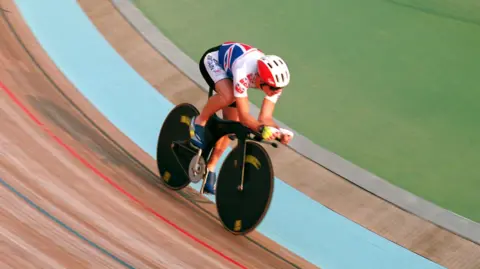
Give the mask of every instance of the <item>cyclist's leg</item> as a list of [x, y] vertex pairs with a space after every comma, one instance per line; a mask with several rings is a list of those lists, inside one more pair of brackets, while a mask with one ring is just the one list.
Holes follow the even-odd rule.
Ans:
[[203, 77], [211, 89], [215, 90], [217, 94], [208, 99], [207, 103], [200, 113], [191, 124], [191, 131], [193, 131], [191, 142], [195, 147], [203, 148], [204, 144], [203, 140], [204, 138], [204, 127], [209, 118], [219, 110], [225, 108], [234, 102], [233, 89], [233, 83], [231, 79], [229, 79], [226, 73], [218, 63], [218, 50], [220, 46], [217, 46], [206, 51], [201, 58], [199, 62], [199, 68]]
[[218, 111], [228, 106], [234, 102], [233, 89], [233, 81], [229, 79], [226, 73], [219, 64], [218, 59], [218, 51], [221, 46], [217, 46], [206, 51], [199, 61], [199, 68], [203, 77], [211, 89], [215, 90], [217, 94], [208, 99], [206, 104], [199, 116], [196, 117], [195, 123], [201, 126], [204, 126], [210, 117]]
[[208, 99], [207, 103], [201, 112], [199, 116], [196, 117], [195, 123], [199, 125], [204, 126], [210, 117], [218, 111], [227, 107], [234, 102], [233, 87], [233, 83], [231, 79], [226, 78], [219, 81], [215, 84], [215, 90], [217, 94]]
[[[227, 135], [219, 139], [216, 144], [210, 157], [207, 166], [208, 173], [204, 190], [205, 193], [215, 194], [216, 180], [216, 176], [215, 169], [218, 162], [221, 156], [230, 143], [230, 140]], [[235, 103], [234, 103], [227, 107], [222, 110], [223, 118], [230, 120], [238, 121], [239, 119]]]
[[[221, 156], [229, 145], [230, 144], [230, 140], [227, 136], [223, 136], [222, 138], [218, 140], [210, 157], [207, 167], [210, 171], [215, 171], [216, 164], [217, 164]], [[222, 112], [223, 118], [228, 120], [239, 121], [238, 113], [236, 108], [234, 104], [232, 104], [232, 105], [228, 107], [223, 109]]]

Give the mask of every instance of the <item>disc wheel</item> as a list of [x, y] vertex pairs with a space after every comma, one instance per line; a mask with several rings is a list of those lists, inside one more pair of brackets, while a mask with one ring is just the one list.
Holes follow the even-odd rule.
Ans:
[[187, 186], [190, 182], [188, 171], [189, 163], [196, 152], [187, 146], [190, 136], [189, 127], [191, 119], [195, 116], [199, 115], [199, 111], [192, 105], [187, 103], [177, 105], [167, 116], [160, 131], [157, 146], [157, 166], [161, 177], [166, 186], [172, 189], [177, 190], [181, 189]]
[[242, 170], [240, 166], [243, 148], [237, 147], [228, 154], [220, 171], [216, 191], [216, 204], [218, 213], [224, 227], [233, 234], [246, 234], [252, 231], [260, 224], [269, 208], [274, 186], [274, 176], [273, 169], [270, 158], [264, 148], [260, 145], [252, 141], [246, 141], [245, 157], [244, 180], [243, 190], [239, 190], [242, 176]]

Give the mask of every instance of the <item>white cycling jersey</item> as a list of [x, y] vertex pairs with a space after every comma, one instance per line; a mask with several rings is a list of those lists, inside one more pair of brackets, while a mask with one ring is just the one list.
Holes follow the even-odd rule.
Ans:
[[[212, 79], [215, 83], [225, 78], [229, 78], [233, 80], [234, 97], [248, 97], [247, 90], [250, 88], [255, 88], [255, 84], [256, 76], [258, 76], [257, 67], [257, 61], [265, 54], [258, 49], [245, 44], [234, 42], [225, 42], [220, 47], [218, 51], [211, 52], [205, 56], [204, 63], [207, 71]], [[281, 90], [270, 96], [266, 95], [264, 98], [276, 103], [281, 94]]]

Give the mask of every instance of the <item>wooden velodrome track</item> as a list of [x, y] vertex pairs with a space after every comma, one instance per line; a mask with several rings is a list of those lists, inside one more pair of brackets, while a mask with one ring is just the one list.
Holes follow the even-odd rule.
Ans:
[[[190, 190], [178, 193], [171, 192], [159, 185], [154, 161], [113, 126], [85, 100], [55, 66], [37, 43], [10, 0], [0, 0], [1, 7], [7, 11], [0, 21], [0, 80], [4, 85], [0, 91], [0, 199], [2, 223], [0, 230], [0, 248], [6, 258], [0, 259], [0, 268], [198, 268], [296, 268], [309, 268], [313, 266], [257, 233], [244, 237], [235, 237], [225, 232], [217, 220], [214, 206]], [[396, 243], [449, 268], [480, 268], [480, 250], [478, 246], [407, 213], [331, 174], [310, 163], [298, 161], [302, 157], [289, 153], [272, 157], [275, 163], [296, 163], [283, 169], [279, 165], [275, 168], [282, 178], [297, 180], [288, 182], [314, 199]], [[204, 104], [204, 93], [156, 52], [130, 26], [108, 1], [80, 0], [80, 4], [92, 21], [117, 51], [148, 81], [174, 103], [188, 101], [200, 107]], [[300, 170], [310, 174], [294, 177], [287, 174]], [[313, 177], [318, 178], [317, 185], [311, 186]]]
[[0, 268], [240, 268], [310, 268], [314, 267], [256, 232], [246, 237], [238, 237], [228, 234], [217, 220], [213, 206], [191, 192], [174, 193], [157, 184], [155, 162], [117, 130], [88, 103], [63, 76], [36, 42], [11, 2], [2, 0], [2, 7], [5, 11], [0, 20], [0, 186], [0, 253]]

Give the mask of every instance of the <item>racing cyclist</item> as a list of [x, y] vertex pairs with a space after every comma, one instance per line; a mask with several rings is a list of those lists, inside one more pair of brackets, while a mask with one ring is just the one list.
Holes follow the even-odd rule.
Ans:
[[[259, 131], [265, 141], [280, 138], [283, 144], [288, 144], [294, 135], [291, 131], [281, 128], [273, 121], [273, 113], [275, 105], [284, 88], [289, 84], [290, 76], [289, 70], [284, 60], [274, 55], [266, 55], [257, 48], [239, 42], [227, 42], [207, 50], [199, 60], [199, 68], [201, 73], [211, 90], [215, 90], [216, 94], [209, 98], [199, 116], [193, 118], [190, 125], [191, 143], [195, 147], [203, 149], [204, 145], [204, 127], [211, 116], [221, 109], [223, 118], [228, 120], [239, 121], [250, 129]], [[207, 178], [204, 192], [214, 194], [216, 181], [215, 167], [219, 159], [230, 143], [228, 136], [224, 136], [216, 144], [207, 165]], [[247, 92], [249, 88], [261, 89], [265, 94], [258, 120], [249, 114], [249, 102]]]

